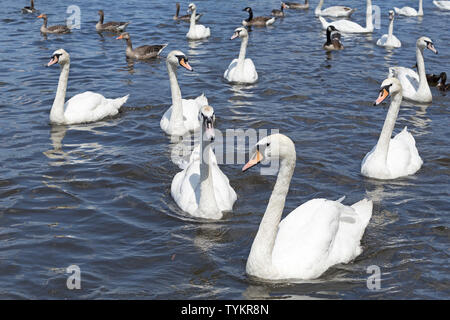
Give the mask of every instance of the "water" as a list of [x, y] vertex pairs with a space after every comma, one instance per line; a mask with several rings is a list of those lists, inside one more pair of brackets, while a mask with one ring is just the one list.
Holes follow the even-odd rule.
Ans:
[[[67, 6], [74, 4], [81, 8], [81, 28], [68, 35], [44, 37], [38, 32], [42, 21], [31, 15], [21, 15], [20, 9], [26, 2], [3, 1], [0, 64], [0, 298], [244, 299], [263, 298], [389, 298], [449, 298], [448, 252], [449, 164], [448, 97], [432, 88], [433, 104], [427, 107], [411, 105], [402, 107], [394, 133], [406, 126], [414, 136], [425, 165], [415, 176], [384, 182], [364, 178], [359, 173], [361, 160], [377, 141], [387, 108], [371, 106], [390, 65], [411, 67], [415, 62], [415, 43], [418, 36], [426, 35], [433, 39], [440, 54], [424, 53], [428, 73], [448, 72], [449, 52], [448, 13], [437, 10], [430, 1], [424, 2], [424, 18], [396, 18], [394, 31], [403, 47], [391, 52], [375, 45], [377, 39], [387, 32], [388, 12], [394, 1], [374, 1], [383, 14], [381, 28], [371, 35], [343, 36], [345, 50], [327, 55], [321, 48], [326, 37], [312, 11], [287, 11], [287, 17], [270, 27], [251, 31], [248, 52], [259, 73], [260, 82], [251, 86], [232, 86], [223, 81], [222, 76], [230, 61], [238, 55], [240, 42], [228, 39], [247, 14], [241, 11], [248, 3], [258, 16], [279, 7], [279, 1], [222, 1], [219, 6], [210, 1], [196, 1], [202, 24], [211, 27], [211, 39], [198, 43], [188, 43], [185, 37], [189, 24], [173, 22], [175, 2], [127, 0], [110, 9], [103, 1], [59, 1], [37, 0], [36, 7], [49, 15], [49, 25], [63, 23]], [[257, 169], [241, 174], [242, 164], [220, 166], [239, 196], [233, 211], [217, 222], [198, 221], [183, 214], [170, 196], [170, 181], [179, 170], [170, 160], [169, 138], [159, 128], [160, 118], [170, 104], [170, 92], [164, 56], [173, 49], [181, 49], [188, 57], [196, 72], [179, 71], [179, 80], [183, 96], [193, 98], [204, 92], [215, 109], [218, 129], [236, 128], [279, 129], [296, 143], [297, 164], [287, 200], [285, 214], [314, 197], [338, 198], [345, 194], [347, 205], [369, 196], [375, 202], [373, 216], [362, 240], [364, 251], [353, 263], [333, 267], [317, 280], [294, 283], [261, 283], [245, 275], [245, 262], [275, 180], [275, 176], [260, 176]], [[67, 49], [72, 60], [67, 97], [90, 89], [112, 98], [130, 93], [130, 98], [120, 116], [90, 125], [50, 126], [48, 118], [59, 75], [59, 67], [44, 68], [52, 53], [57, 48]], [[147, 62], [126, 63], [124, 42], [95, 32], [98, 9], [105, 9], [105, 21], [132, 21], [128, 28], [135, 46], [169, 42], [162, 58]], [[381, 270], [381, 291], [371, 291], [366, 287], [367, 267], [377, 265]], [[68, 290], [66, 268], [74, 263], [81, 268], [81, 290]], [[346, 5], [358, 8], [352, 20], [365, 24], [365, 1], [345, 1]], [[182, 3], [183, 13], [189, 3]]]

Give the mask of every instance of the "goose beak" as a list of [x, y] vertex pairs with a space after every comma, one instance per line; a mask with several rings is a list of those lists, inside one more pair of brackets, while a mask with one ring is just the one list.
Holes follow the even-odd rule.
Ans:
[[382, 87], [380, 91], [379, 96], [375, 102], [374, 105], [378, 105], [386, 99], [389, 95], [389, 93], [386, 87]]
[[434, 46], [434, 44], [432, 43], [428, 43], [427, 48], [432, 51], [436, 54], [438, 54], [438, 52]]
[[42, 14], [37, 17], [38, 18], [43, 18], [43, 14]]
[[193, 71], [193, 68], [189, 65], [187, 61], [184, 60], [186, 59], [181, 59], [179, 62], [180, 65], [186, 69], [190, 71]]
[[242, 172], [244, 172], [248, 170], [250, 168], [260, 163], [263, 158], [263, 157], [259, 151], [258, 149], [253, 156], [245, 165], [242, 169]]
[[116, 38], [117, 39], [123, 39], [123, 35], [121, 35]]
[[54, 64], [58, 63], [58, 57], [55, 55], [56, 56], [52, 56], [50, 61], [48, 62], [47, 67], [49, 67]]

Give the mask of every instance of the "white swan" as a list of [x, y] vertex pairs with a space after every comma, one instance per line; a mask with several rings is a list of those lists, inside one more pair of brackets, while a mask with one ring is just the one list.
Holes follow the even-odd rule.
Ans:
[[190, 131], [194, 131], [201, 127], [198, 118], [198, 112], [201, 107], [208, 104], [208, 101], [204, 94], [203, 94], [195, 99], [182, 99], [181, 92], [177, 79], [176, 72], [177, 66], [180, 65], [189, 71], [193, 71], [192, 67], [188, 64], [188, 60], [184, 53], [178, 50], [174, 50], [169, 53], [166, 59], [167, 70], [168, 70], [172, 99], [172, 105], [164, 114], [160, 122], [161, 129], [170, 135], [178, 136], [182, 136]]
[[415, 9], [411, 7], [403, 7], [400, 9], [396, 7], [394, 7], [394, 9], [395, 13], [399, 15], [410, 16], [423, 16], [423, 11], [422, 0], [419, 0], [419, 9], [418, 11]]
[[384, 34], [380, 39], [379, 38], [376, 44], [379, 46], [394, 48], [398, 48], [401, 47], [401, 43], [399, 39], [394, 35], [393, 34], [394, 17], [395, 15], [393, 10], [390, 10], [389, 13], [390, 24], [389, 25], [388, 34]]
[[421, 168], [423, 162], [415, 145], [415, 138], [408, 132], [406, 127], [392, 139], [391, 138], [402, 100], [402, 87], [400, 81], [395, 78], [389, 78], [383, 81], [378, 99], [376, 100], [375, 105], [381, 104], [390, 94], [391, 98], [391, 103], [380, 136], [376, 145], [363, 159], [361, 167], [361, 173], [365, 176], [378, 179], [392, 179], [413, 174]]
[[329, 25], [332, 25], [342, 33], [369, 33], [373, 32], [374, 28], [372, 20], [372, 5], [371, 0], [367, 0], [366, 15], [366, 27], [362, 27], [362, 26], [354, 22], [347, 20], [339, 20], [328, 23], [322, 16], [319, 16], [319, 19], [322, 25], [322, 28], [326, 30]]
[[330, 267], [336, 264], [349, 262], [362, 252], [360, 241], [372, 214], [372, 202], [364, 199], [351, 206], [344, 205], [338, 201], [333, 201], [325, 199], [313, 199], [301, 205], [289, 214], [280, 222], [296, 161], [295, 146], [291, 139], [281, 134], [275, 134], [264, 138], [257, 143], [255, 152], [250, 160], [242, 169], [244, 171], [264, 160], [277, 161], [280, 167], [277, 179], [270, 199], [251, 248], [246, 267], [246, 271], [249, 275], [264, 279], [276, 280], [287, 279], [313, 279], [318, 277]]
[[72, 124], [92, 122], [100, 120], [106, 117], [118, 114], [120, 108], [127, 100], [130, 95], [115, 99], [108, 99], [99, 94], [88, 91], [74, 96], [65, 103], [65, 99], [68, 81], [70, 66], [70, 55], [63, 49], [58, 49], [53, 54], [50, 61], [47, 66], [53, 65], [57, 63], [61, 65], [61, 71], [56, 94], [50, 113], [50, 122], [58, 124]]
[[191, 156], [190, 162], [184, 170], [176, 174], [172, 181], [171, 190], [171, 194], [178, 206], [184, 211], [195, 217], [210, 219], [221, 219], [224, 211], [231, 211], [237, 196], [230, 184], [228, 179], [218, 166], [216, 158], [212, 148], [215, 136], [214, 129], [215, 114], [212, 106], [205, 106], [200, 109], [199, 116], [203, 130], [200, 144], [196, 146]]
[[433, 4], [439, 8], [439, 9], [446, 10], [450, 10], [450, 1], [433, 1]]
[[356, 9], [354, 9], [344, 6], [335, 6], [329, 7], [325, 9], [321, 10], [324, 0], [320, 0], [317, 7], [315, 9], [315, 15], [318, 16], [340, 17], [350, 17], [352, 13], [356, 11]]
[[425, 68], [423, 54], [423, 50], [426, 48], [437, 54], [437, 52], [431, 39], [427, 37], [420, 37], [416, 43], [416, 57], [418, 73], [409, 68], [401, 67], [389, 67], [389, 77], [396, 77], [400, 81], [402, 88], [402, 94], [405, 99], [422, 103], [432, 103], [432, 95], [427, 81]]
[[189, 40], [197, 40], [207, 38], [210, 36], [210, 28], [203, 25], [196, 24], [196, 7], [194, 3], [190, 3], [188, 8], [188, 12], [191, 12], [190, 25], [189, 31], [186, 35]]
[[240, 37], [241, 39], [241, 45], [240, 50], [239, 57], [231, 62], [227, 69], [224, 73], [224, 78], [230, 82], [241, 83], [255, 83], [258, 79], [258, 74], [254, 65], [253, 61], [249, 58], [245, 58], [249, 35], [247, 30], [243, 27], [239, 27], [235, 29], [234, 33], [231, 38], [231, 40]]

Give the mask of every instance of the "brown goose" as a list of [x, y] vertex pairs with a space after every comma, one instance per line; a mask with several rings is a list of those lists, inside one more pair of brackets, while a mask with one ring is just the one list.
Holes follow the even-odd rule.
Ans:
[[245, 26], [268, 26], [274, 23], [276, 18], [274, 17], [267, 17], [261, 16], [257, 17], [253, 17], [253, 13], [251, 7], [247, 7], [243, 9], [243, 11], [248, 11], [249, 17], [241, 22]]
[[308, 9], [309, 7], [309, 0], [305, 0], [305, 3], [303, 4], [292, 2], [285, 2], [285, 5], [286, 3], [288, 9]]
[[[426, 78], [427, 78], [428, 85], [433, 87], [437, 86], [441, 77], [444, 72], [440, 74], [426, 74]], [[417, 62], [413, 67], [413, 68], [417, 69]]]
[[[323, 45], [323, 49], [328, 51], [335, 50], [340, 50], [344, 49], [344, 47], [341, 42], [340, 39], [340, 34], [336, 28], [334, 26], [330, 25], [331, 26], [328, 26], [326, 31], [327, 33], [327, 40], [325, 44]], [[334, 32], [333, 34], [331, 33]]]
[[132, 44], [129, 33], [125, 32], [115, 39], [124, 39], [127, 41], [126, 56], [127, 58], [131, 58], [141, 60], [143, 60], [157, 57], [168, 44], [156, 45], [146, 45], [138, 47], [135, 49], [132, 48]]
[[37, 12], [37, 11], [34, 6], [34, 0], [31, 0], [30, 6], [26, 6], [23, 8], [22, 9], [22, 13], [33, 13]]
[[99, 20], [96, 25], [96, 30], [100, 32], [102, 31], [115, 32], [121, 32], [125, 31], [126, 28], [130, 22], [110, 22], [104, 23], [104, 14], [103, 10], [99, 10], [98, 13], [100, 17]]
[[[172, 18], [175, 20], [180, 20], [188, 22], [190, 22], [190, 19], [191, 15], [189, 14], [181, 16], [179, 16], [180, 7], [180, 3], [177, 2], [176, 5], [176, 13], [174, 17]], [[203, 14], [197, 14], [195, 18], [196, 20], [197, 22]]]
[[437, 87], [440, 91], [450, 91], [450, 84], [446, 84], [446, 73], [444, 72], [443, 71], [440, 75], [440, 79], [441, 79]]
[[284, 9], [286, 9], [289, 7], [283, 2], [281, 2], [281, 6], [280, 10], [276, 9], [272, 10], [272, 16], [279, 17], [283, 17], [285, 16], [284, 11]]
[[41, 32], [45, 34], [50, 33], [59, 34], [70, 33], [71, 31], [67, 26], [63, 25], [56, 25], [48, 27], [47, 26], [48, 18], [46, 14], [42, 14], [37, 17], [37, 18], [41, 18], [44, 20], [43, 24], [40, 29]]

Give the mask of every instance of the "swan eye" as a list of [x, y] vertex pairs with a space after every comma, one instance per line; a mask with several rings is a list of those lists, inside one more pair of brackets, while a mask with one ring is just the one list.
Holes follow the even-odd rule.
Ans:
[[266, 145], [268, 148], [270, 146], [270, 142], [269, 141]]

